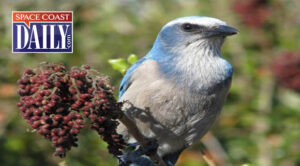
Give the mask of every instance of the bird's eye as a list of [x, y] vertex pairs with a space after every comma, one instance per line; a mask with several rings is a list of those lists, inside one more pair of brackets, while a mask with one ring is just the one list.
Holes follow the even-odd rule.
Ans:
[[193, 24], [188, 23], [184, 23], [186, 24], [183, 24], [181, 28], [182, 28], [183, 31], [188, 32], [192, 32], [198, 29], [198, 26]]

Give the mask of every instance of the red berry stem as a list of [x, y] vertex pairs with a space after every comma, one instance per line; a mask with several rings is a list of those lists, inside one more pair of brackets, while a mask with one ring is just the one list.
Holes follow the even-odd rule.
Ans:
[[17, 104], [21, 111], [21, 115], [26, 121], [38, 134], [42, 135], [47, 139], [51, 141], [56, 150], [54, 154], [60, 157], [64, 157], [67, 151], [72, 147], [77, 145], [77, 136], [82, 128], [88, 127], [84, 123], [84, 117], [89, 119], [91, 128], [97, 131], [101, 138], [108, 143], [109, 152], [115, 155], [120, 155], [122, 150], [126, 145], [121, 135], [116, 133], [116, 128], [119, 123], [115, 120], [118, 116], [118, 112], [114, 110], [120, 110], [121, 105], [114, 99], [111, 86], [108, 79], [104, 76], [99, 76], [99, 73], [85, 65], [80, 68], [74, 67], [69, 71], [61, 64], [42, 63], [36, 69], [26, 69], [21, 78], [18, 82], [19, 86], [18, 93], [20, 96], [20, 102]]

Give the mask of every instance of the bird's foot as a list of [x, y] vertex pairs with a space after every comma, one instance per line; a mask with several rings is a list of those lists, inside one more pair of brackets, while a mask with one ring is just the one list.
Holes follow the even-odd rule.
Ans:
[[142, 146], [138, 144], [140, 143], [135, 143], [129, 144], [129, 147], [125, 150], [126, 152], [122, 155], [117, 157], [119, 160], [119, 166], [127, 166], [131, 164], [132, 163], [140, 162], [141, 161], [146, 162], [150, 162], [147, 164], [152, 166], [151, 161], [147, 156], [151, 155], [156, 153], [158, 148], [158, 144], [156, 140], [157, 139], [149, 139], [149, 144], [145, 146]]
[[159, 145], [158, 144], [156, 139], [150, 138], [149, 137], [148, 142], [149, 140], [148, 145], [144, 146], [142, 146], [138, 149], [141, 149], [142, 153], [148, 156], [156, 153]]

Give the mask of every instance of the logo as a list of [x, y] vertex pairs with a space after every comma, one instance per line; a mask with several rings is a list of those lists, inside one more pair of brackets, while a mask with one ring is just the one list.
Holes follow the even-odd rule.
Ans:
[[12, 11], [12, 52], [15, 53], [73, 53], [73, 12], [69, 11]]

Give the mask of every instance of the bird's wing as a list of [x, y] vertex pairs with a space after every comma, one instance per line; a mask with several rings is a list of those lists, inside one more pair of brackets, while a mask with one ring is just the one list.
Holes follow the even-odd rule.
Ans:
[[145, 57], [143, 58], [142, 58], [132, 65], [128, 70], [124, 76], [121, 82], [119, 90], [119, 99], [121, 98], [124, 93], [128, 88], [131, 84], [131, 76], [134, 70], [143, 63], [146, 59], [146, 57]]

